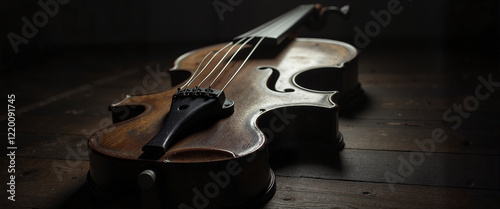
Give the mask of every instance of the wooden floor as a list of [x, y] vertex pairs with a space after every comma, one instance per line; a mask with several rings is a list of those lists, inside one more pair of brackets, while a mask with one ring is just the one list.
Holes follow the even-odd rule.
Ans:
[[[338, 153], [321, 144], [303, 140], [299, 149], [286, 153], [271, 153], [271, 164], [277, 176], [277, 191], [273, 199], [263, 208], [496, 208], [500, 208], [500, 88], [481, 87], [478, 94], [476, 89], [485, 83], [477, 77], [500, 82], [497, 60], [487, 56], [472, 54], [450, 53], [438, 48], [415, 49], [367, 49], [360, 52], [359, 69], [359, 80], [366, 94], [367, 100], [353, 112], [343, 112], [340, 118], [340, 130], [344, 135], [346, 147]], [[89, 168], [86, 141], [90, 133], [111, 123], [107, 106], [128, 94], [141, 91], [148, 66], [166, 71], [171, 66], [174, 59], [189, 48], [177, 48], [169, 53], [138, 54], [118, 52], [72, 52], [55, 55], [41, 64], [26, 66], [26, 70], [2, 75], [1, 94], [6, 104], [6, 94], [15, 94], [16, 119], [15, 202], [7, 199], [7, 169], [9, 161], [7, 145], [1, 149], [1, 194], [0, 208], [92, 208], [123, 207], [94, 200], [86, 187], [86, 175]], [[150, 91], [169, 89], [168, 77], [162, 74], [159, 85]], [[0, 116], [2, 136], [6, 136], [7, 118], [3, 109]], [[461, 105], [467, 108], [463, 113], [446, 114]]]

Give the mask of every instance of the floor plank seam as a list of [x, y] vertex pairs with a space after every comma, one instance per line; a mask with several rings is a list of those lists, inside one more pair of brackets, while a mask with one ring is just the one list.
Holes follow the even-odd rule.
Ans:
[[[333, 179], [319, 177], [307, 176], [293, 176], [276, 174], [277, 178], [278, 177], [301, 179], [301, 178], [308, 179], [320, 180], [329, 181], [342, 181], [347, 182], [366, 183], [385, 184], [389, 184], [387, 182], [369, 181], [356, 180], [346, 179], [339, 179], [331, 178]], [[438, 188], [449, 188], [458, 189], [473, 190], [492, 191], [496, 191], [500, 193], [500, 190], [496, 189], [481, 188], [467, 187], [463, 187], [443, 186], [430, 185], [422, 184], [414, 184], [396, 183], [396, 185], [413, 186], [433, 187]]]
[[391, 152], [399, 152], [404, 153], [419, 152], [437, 154], [452, 154], [456, 155], [483, 156], [500, 156], [500, 152], [499, 154], [490, 154], [472, 153], [468, 153], [450, 152], [436, 152], [438, 151], [432, 152], [424, 152], [420, 150], [397, 150], [379, 149], [375, 149], [357, 148], [344, 148], [344, 150], [351, 150], [370, 151]]

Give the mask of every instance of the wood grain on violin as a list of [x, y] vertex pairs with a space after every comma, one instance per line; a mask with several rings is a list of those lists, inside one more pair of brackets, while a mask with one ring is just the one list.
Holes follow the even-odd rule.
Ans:
[[[88, 183], [102, 198], [141, 204], [145, 207], [192, 208], [252, 207], [266, 202], [275, 194], [275, 178], [268, 161], [268, 144], [286, 142], [306, 134], [311, 134], [324, 141], [334, 151], [341, 149], [344, 143], [342, 135], [338, 130], [338, 99], [341, 94], [349, 99], [352, 92], [359, 93], [359, 85], [357, 81], [356, 49], [348, 44], [336, 41], [319, 39], [283, 39], [298, 23], [311, 15], [315, 10], [313, 5], [304, 5], [228, 43], [209, 46], [186, 53], [177, 59], [171, 72], [172, 80], [175, 85], [171, 90], [145, 95], [128, 96], [122, 101], [110, 106], [115, 124], [96, 132], [88, 141], [91, 151], [89, 156], [90, 166]], [[278, 44], [259, 44], [267, 39], [278, 40]], [[275, 37], [265, 36], [274, 33], [276, 28], [283, 31]], [[278, 118], [287, 125], [277, 123]]]

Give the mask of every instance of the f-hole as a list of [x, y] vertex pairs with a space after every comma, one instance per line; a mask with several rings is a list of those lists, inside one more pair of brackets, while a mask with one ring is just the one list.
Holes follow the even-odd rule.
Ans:
[[343, 75], [342, 70], [344, 70], [340, 68], [328, 67], [323, 67], [321, 68], [317, 68], [301, 72], [294, 77], [294, 82], [299, 86], [306, 89], [317, 91], [338, 91], [342, 89], [343, 81]]
[[287, 88], [282, 91], [281, 90], [277, 90], [276, 87], [277, 80], [279, 79], [280, 74], [278, 70], [276, 68], [267, 66], [263, 66], [256, 68], [259, 70], [270, 70], [272, 71], [271, 75], [268, 79], [266, 83], [266, 86], [271, 90], [277, 92], [285, 93], [289, 92], [293, 92], [296, 90], [289, 88]]

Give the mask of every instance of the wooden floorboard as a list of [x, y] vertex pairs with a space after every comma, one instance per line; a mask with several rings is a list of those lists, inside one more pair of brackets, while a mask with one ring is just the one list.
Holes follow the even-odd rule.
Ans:
[[[277, 191], [274, 197], [264, 208], [482, 208], [500, 208], [500, 119], [500, 93], [496, 92], [480, 102], [477, 110], [471, 111], [469, 117], [461, 119], [462, 123], [455, 128], [456, 123], [443, 120], [443, 114], [455, 105], [463, 105], [466, 98], [475, 95], [475, 88], [482, 83], [476, 77], [487, 77], [493, 70], [489, 61], [479, 62], [477, 71], [455, 70], [460, 65], [447, 60], [449, 55], [440, 50], [425, 50], [403, 51], [385, 49], [362, 52], [360, 60], [359, 79], [368, 100], [354, 111], [342, 112], [339, 123], [346, 145], [338, 154], [325, 142], [305, 138], [291, 146], [281, 147], [278, 140], [271, 144], [270, 160], [277, 177]], [[111, 122], [107, 106], [142, 87], [147, 65], [154, 68], [159, 64], [162, 70], [168, 69], [179, 54], [132, 59], [111, 55], [102, 55], [102, 60], [89, 55], [71, 60], [64, 56], [21, 73], [10, 75], [8, 86], [15, 87], [0, 90], [2, 94], [15, 93], [17, 109], [22, 111], [16, 117], [16, 202], [8, 201], [4, 193], [0, 202], [0, 208], [123, 208], [123, 205], [97, 200], [86, 187], [86, 177], [88, 170], [87, 138], [92, 132], [107, 125]], [[448, 139], [443, 142], [430, 145], [433, 133], [436, 129], [443, 130]], [[0, 161], [4, 169], [9, 163], [8, 150], [0, 149]], [[170, 84], [166, 80], [150, 91], [161, 91], [169, 88]], [[54, 67], [47, 75], [38, 74], [38, 70]], [[1, 180], [9, 178], [6, 172], [0, 172]], [[6, 191], [6, 184], [2, 183], [0, 189]], [[21, 78], [32, 82], [21, 83]], [[84, 63], [76, 68], [74, 63]], [[0, 134], [5, 135], [5, 130], [0, 130]], [[475, 56], [474, 61], [482, 60]]]
[[[71, 158], [61, 160], [57, 159], [33, 158], [28, 158], [18, 157], [16, 161], [16, 182], [15, 187], [16, 189], [15, 202], [9, 201], [4, 198], [0, 203], [1, 208], [15, 208], [19, 207], [38, 208], [58, 208], [76, 191], [81, 187], [85, 186], [86, 178], [86, 174], [88, 171], [88, 161], [82, 161], [81, 159]], [[1, 157], [3, 164], [7, 161], [7, 157]], [[2, 190], [6, 191], [6, 185], [2, 184]], [[7, 176], [2, 172], [2, 179]]]
[[460, 130], [454, 130], [443, 126], [441, 121], [409, 120], [357, 120], [340, 118], [340, 130], [346, 139], [346, 148], [403, 151], [419, 151], [423, 149], [419, 147], [419, 144], [432, 137], [432, 133], [436, 128], [444, 130], [447, 137], [446, 141], [436, 144], [434, 152], [443, 153], [459, 153], [482, 154], [500, 155], [500, 143], [497, 130], [478, 130], [474, 129]]
[[403, 185], [396, 185], [394, 191], [387, 190], [387, 184], [363, 182], [328, 180], [309, 178], [300, 178], [278, 177], [278, 192], [274, 198], [265, 208], [495, 208], [500, 202], [500, 192], [487, 190], [475, 189], [462, 189], [442, 187]]
[[[398, 184], [394, 185], [394, 191], [390, 190], [387, 184], [381, 183], [324, 179], [304, 176], [298, 177], [282, 176], [278, 174], [277, 179], [277, 192], [272, 201], [267, 204], [264, 208], [493, 208], [500, 203], [500, 191], [474, 188], [457, 188]], [[119, 208], [124, 206], [116, 203], [102, 202], [95, 199], [85, 185], [88, 161], [29, 158], [21, 158], [18, 162], [19, 167], [16, 185], [17, 190], [16, 203], [6, 202], [1, 204], [2, 208], [81, 208], [112, 207]], [[7, 159], [3, 156], [2, 163]]]

